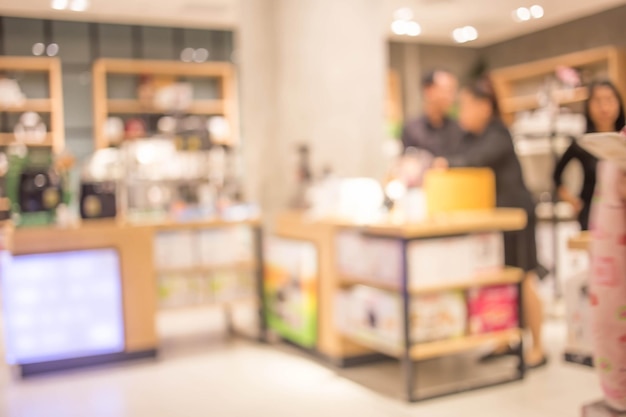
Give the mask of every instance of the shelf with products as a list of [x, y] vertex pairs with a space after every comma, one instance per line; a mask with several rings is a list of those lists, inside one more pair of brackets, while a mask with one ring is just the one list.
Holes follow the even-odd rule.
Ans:
[[16, 105], [4, 106], [0, 104], [0, 112], [20, 113], [27, 112], [47, 113], [51, 113], [53, 107], [51, 99], [26, 99], [23, 103]]
[[[238, 118], [235, 67], [229, 63], [188, 63], [177, 61], [164, 61], [109, 59], [99, 59], [94, 63], [93, 70], [94, 120], [94, 133], [96, 149], [106, 148], [114, 142], [107, 134], [107, 120], [114, 115], [166, 115], [171, 114], [201, 116], [221, 116], [227, 125], [226, 132], [214, 135], [212, 142], [235, 147], [238, 142]], [[110, 75], [139, 77], [144, 79], [137, 84], [137, 98], [109, 98], [108, 85]], [[187, 80], [203, 79], [216, 82], [218, 98], [204, 98], [194, 97], [193, 86]]]
[[[282, 239], [292, 239], [291, 245], [307, 243], [317, 248], [315, 274], [308, 273], [316, 278], [309, 286], [317, 289], [317, 306], [313, 312], [318, 327], [315, 350], [339, 363], [347, 363], [379, 353], [400, 359], [406, 378], [406, 398], [412, 402], [428, 398], [428, 393], [415, 387], [415, 377], [426, 359], [469, 353], [487, 346], [520, 341], [522, 309], [520, 298], [523, 273], [520, 269], [504, 266], [503, 232], [521, 230], [527, 224], [524, 210], [506, 209], [487, 209], [434, 215], [419, 222], [397, 223], [383, 221], [363, 225], [341, 219], [313, 219], [294, 213], [286, 213], [277, 219], [275, 233]], [[271, 300], [268, 307], [290, 319], [290, 328], [297, 329], [302, 322], [289, 315], [303, 299], [293, 295], [294, 289], [290, 287], [291, 292], [283, 294], [283, 305]], [[268, 260], [295, 267], [299, 265], [291, 252], [268, 251]], [[508, 381], [518, 380], [524, 377], [524, 358], [519, 348], [510, 365], [515, 365]], [[469, 388], [452, 380], [446, 394]], [[286, 275], [268, 274], [265, 279], [277, 279]], [[472, 389], [486, 386], [475, 380], [471, 384]], [[303, 303], [300, 311], [310, 307]], [[268, 281], [268, 287], [275, 283]]]
[[[167, 114], [172, 112], [152, 105], [147, 106], [138, 100], [130, 99], [108, 99], [107, 104], [109, 114]], [[195, 115], [220, 115], [224, 114], [224, 103], [220, 100], [204, 99], [194, 101], [189, 108], [186, 109], [181, 113]]]
[[[495, 271], [476, 275], [465, 280], [454, 280], [450, 282], [435, 285], [421, 286], [413, 285], [408, 290], [411, 295], [417, 295], [482, 287], [512, 284], [517, 284], [522, 280], [524, 275], [522, 269], [511, 267], [506, 267], [499, 271]], [[400, 291], [399, 286], [391, 283], [379, 282], [370, 280], [344, 276], [339, 277], [340, 285], [345, 287], [357, 285], [369, 286], [379, 289], [390, 291]]]
[[254, 261], [246, 261], [244, 262], [238, 262], [226, 264], [221, 264], [201, 266], [165, 268], [158, 268], [156, 272], [160, 275], [169, 275], [173, 274], [182, 275], [189, 275], [211, 273], [225, 271], [248, 272], [254, 272], [258, 267]]
[[[55, 153], [60, 153], [64, 148], [64, 117], [61, 62], [58, 58], [36, 57], [19, 57], [5, 56], [0, 58], [0, 71], [8, 73], [15, 72], [29, 72], [46, 73], [49, 93], [49, 98], [32, 98], [24, 97], [15, 83], [11, 87], [22, 95], [21, 99], [15, 100], [11, 103], [0, 104], [0, 112], [17, 113], [44, 113], [49, 115], [48, 138], [43, 146], [52, 146]], [[2, 133], [2, 142], [12, 141], [13, 137]], [[28, 142], [27, 146], [42, 146], [36, 144], [32, 145]]]
[[[25, 145], [31, 147], [54, 147], [54, 132], [47, 132], [45, 138], [42, 142], [36, 143], [30, 142]], [[6, 146], [18, 143], [16, 139], [16, 135], [13, 133], [0, 133], [0, 146]]]
[[552, 97], [556, 103], [562, 106], [580, 103], [587, 99], [587, 91], [584, 85], [596, 77], [608, 78], [615, 83], [622, 94], [626, 94], [626, 51], [618, 47], [608, 46], [522, 64], [493, 70], [491, 76], [505, 121], [512, 123], [516, 113], [535, 109], [542, 107], [539, 94], [544, 87], [547, 79], [554, 78], [557, 70], [568, 67], [578, 71], [582, 79], [583, 86], [575, 88], [560, 87], [555, 90]]

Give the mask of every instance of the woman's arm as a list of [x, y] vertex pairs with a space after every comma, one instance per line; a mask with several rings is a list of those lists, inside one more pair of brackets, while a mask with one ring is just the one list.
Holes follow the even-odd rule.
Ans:
[[491, 167], [497, 164], [498, 161], [510, 154], [514, 154], [515, 151], [510, 133], [504, 126], [498, 126], [487, 129], [483, 138], [478, 139], [468, 148], [465, 153], [459, 153], [450, 155], [446, 158], [450, 167]]
[[572, 143], [568, 148], [556, 165], [553, 176], [554, 183], [557, 189], [557, 193], [560, 199], [561, 200], [570, 203], [578, 214], [581, 211], [584, 205], [581, 199], [572, 194], [568, 188], [563, 184], [562, 179], [563, 173], [570, 161], [576, 157], [577, 151], [575, 143]]

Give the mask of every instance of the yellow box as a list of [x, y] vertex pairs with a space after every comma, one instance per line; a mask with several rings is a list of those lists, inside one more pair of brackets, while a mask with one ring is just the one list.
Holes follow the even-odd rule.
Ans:
[[445, 170], [432, 170], [426, 173], [424, 184], [424, 190], [429, 214], [455, 211], [486, 210], [495, 208], [496, 201], [495, 190], [495, 177], [492, 171], [486, 168], [456, 168]]

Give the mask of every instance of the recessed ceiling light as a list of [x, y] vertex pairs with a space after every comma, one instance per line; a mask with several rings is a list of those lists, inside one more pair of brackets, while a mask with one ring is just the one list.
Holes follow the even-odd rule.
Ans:
[[89, 5], [89, 1], [87, 0], [73, 0], [70, 6], [70, 10], [77, 12], [83, 12], [87, 10]]
[[542, 18], [544, 15], [544, 10], [542, 6], [538, 5], [532, 5], [534, 6], [530, 7], [530, 12], [533, 18], [538, 19]]
[[478, 32], [476, 28], [472, 26], [466, 26], [464, 27], [455, 29], [452, 34], [454, 40], [458, 43], [464, 43], [472, 41], [478, 39]]
[[473, 41], [477, 39], [478, 37], [478, 33], [476, 29], [472, 26], [464, 26], [463, 31], [464, 35], [467, 41]]
[[458, 28], [453, 31], [453, 39], [458, 43], [463, 43], [467, 42], [463, 30], [463, 28]]
[[411, 21], [407, 23], [407, 27], [406, 34], [413, 37], [419, 36], [421, 33], [421, 27], [418, 23], [414, 21]]
[[65, 10], [68, 6], [68, 0], [52, 0], [51, 3], [51, 7], [55, 10]]
[[413, 19], [413, 12], [410, 8], [406, 7], [405, 8], [401, 8], [395, 11], [394, 14], [394, 19], [397, 20], [408, 20], [406, 21]]
[[397, 20], [392, 23], [391, 28], [394, 34], [399, 35], [406, 35], [408, 31], [408, 24], [409, 22], [402, 20]]
[[516, 20], [517, 20], [521, 22], [530, 20], [532, 16], [531, 12], [528, 8], [524, 7], [519, 7], [521, 8], [516, 9], [515, 14]]

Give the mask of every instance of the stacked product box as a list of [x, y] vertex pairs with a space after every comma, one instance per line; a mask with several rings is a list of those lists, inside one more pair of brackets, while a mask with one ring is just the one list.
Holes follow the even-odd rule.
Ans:
[[[368, 282], [400, 288], [401, 278], [402, 247], [399, 241], [375, 237], [369, 237], [353, 232], [343, 232], [338, 235], [336, 242], [338, 268], [342, 277], [355, 278], [364, 283], [342, 291], [336, 301], [336, 323], [342, 331], [357, 338], [369, 340], [395, 347], [401, 346], [403, 322], [402, 299], [399, 292], [367, 287]], [[411, 296], [410, 317], [412, 343], [422, 343], [457, 338], [472, 334], [491, 333], [518, 327], [518, 293], [516, 284], [466, 290], [439, 291]], [[409, 287], [413, 289], [426, 288], [456, 284], [502, 270], [504, 266], [504, 249], [502, 233], [481, 233], [472, 235], [418, 240], [410, 242], [407, 248]]]
[[[337, 315], [338, 325], [342, 331], [358, 338], [375, 341], [394, 347], [400, 347], [403, 339], [402, 332], [403, 326], [402, 303], [399, 295], [387, 291], [361, 286], [356, 288], [342, 292], [337, 299]], [[411, 302], [411, 334], [413, 343], [422, 343], [465, 336], [468, 318], [466, 302], [463, 293], [459, 291], [451, 291], [443, 293], [418, 296], [413, 298]]]
[[206, 266], [226, 265], [252, 261], [254, 255], [254, 246], [252, 230], [246, 227], [229, 227], [229, 228], [205, 230], [198, 232], [198, 240], [200, 259], [201, 265]]
[[241, 268], [241, 264], [249, 262], [251, 266], [254, 258], [254, 245], [253, 234], [250, 228], [237, 226], [197, 231], [163, 232], [158, 234], [155, 241], [155, 261], [159, 279], [159, 295], [162, 307], [176, 307], [203, 304], [214, 302], [221, 303], [252, 296], [255, 292], [254, 281], [254, 272], [250, 269]]
[[[484, 233], [466, 236], [437, 238], [413, 241], [408, 245], [409, 283], [414, 288], [457, 282], [483, 274], [497, 271], [504, 266], [504, 251], [502, 233]], [[340, 232], [336, 238], [337, 260], [337, 268], [343, 276], [360, 278], [360, 280], [399, 286], [401, 282], [402, 248], [400, 241], [390, 239], [364, 236], [357, 232]]]

